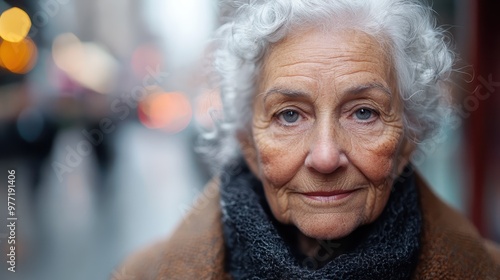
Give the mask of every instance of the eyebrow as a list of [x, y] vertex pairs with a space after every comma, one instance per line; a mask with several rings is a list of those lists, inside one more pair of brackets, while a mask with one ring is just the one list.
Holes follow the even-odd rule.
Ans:
[[305, 97], [310, 95], [306, 93], [301, 91], [289, 89], [278, 87], [274, 88], [272, 88], [264, 93], [263, 92], [264, 98], [264, 103], [268, 97], [274, 95], [274, 94], [278, 94], [286, 96], [292, 98]]
[[[368, 83], [354, 86], [349, 88], [345, 91], [345, 94], [352, 95], [360, 94], [365, 91], [373, 89], [377, 89], [385, 93], [391, 97], [392, 95], [391, 90], [382, 84], [377, 82], [371, 82], [373, 83]], [[310, 95], [299, 90], [287, 89], [288, 88], [275, 87], [263, 93], [264, 97], [264, 103], [268, 97], [277, 94], [283, 95], [291, 98], [295, 98], [306, 97]]]

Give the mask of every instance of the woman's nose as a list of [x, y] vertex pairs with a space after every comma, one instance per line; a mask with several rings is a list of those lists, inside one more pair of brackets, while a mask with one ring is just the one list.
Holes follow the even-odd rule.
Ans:
[[324, 174], [328, 174], [332, 173], [339, 168], [346, 165], [348, 161], [345, 153], [339, 146], [338, 142], [336, 142], [331, 132], [323, 132], [316, 136], [311, 143], [310, 149], [305, 160], [306, 167], [311, 168], [319, 172]]

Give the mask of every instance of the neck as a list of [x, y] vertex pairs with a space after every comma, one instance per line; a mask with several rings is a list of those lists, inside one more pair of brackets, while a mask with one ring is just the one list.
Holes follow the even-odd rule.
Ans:
[[327, 240], [320, 240], [309, 237], [305, 235], [296, 228], [294, 227], [293, 233], [295, 242], [291, 243], [296, 245], [295, 250], [306, 257], [313, 258], [322, 263], [326, 263], [331, 260], [337, 257], [345, 252], [351, 250], [355, 245], [360, 243], [366, 233], [369, 226], [362, 226], [347, 236], [339, 239]]
[[318, 254], [319, 250], [321, 249], [321, 245], [319, 241], [317, 239], [311, 238], [303, 234], [298, 230], [296, 230], [296, 232], [297, 248], [299, 252], [308, 257], [313, 257]]

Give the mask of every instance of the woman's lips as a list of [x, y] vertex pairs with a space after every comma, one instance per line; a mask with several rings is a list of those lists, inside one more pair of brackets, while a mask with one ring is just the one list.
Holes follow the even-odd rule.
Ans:
[[359, 189], [355, 189], [353, 190], [333, 191], [329, 191], [323, 192], [325, 191], [301, 193], [305, 196], [310, 199], [323, 202], [334, 201], [340, 200], [346, 198]]

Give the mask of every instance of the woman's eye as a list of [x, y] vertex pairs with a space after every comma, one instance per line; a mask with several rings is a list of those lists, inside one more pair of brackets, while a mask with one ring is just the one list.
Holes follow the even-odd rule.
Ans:
[[298, 120], [300, 116], [298, 112], [291, 110], [287, 110], [279, 114], [279, 118], [286, 123], [294, 123]]
[[355, 113], [356, 118], [360, 120], [368, 120], [375, 114], [373, 111], [373, 110], [365, 108], [360, 108], [362, 109], [358, 109]]

